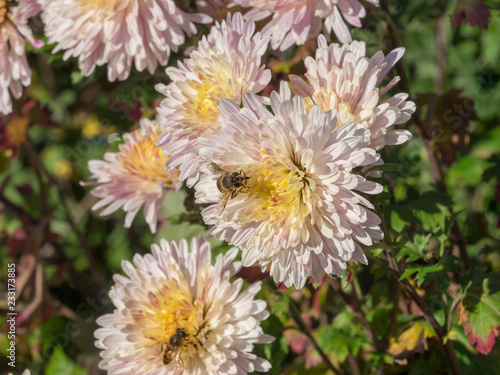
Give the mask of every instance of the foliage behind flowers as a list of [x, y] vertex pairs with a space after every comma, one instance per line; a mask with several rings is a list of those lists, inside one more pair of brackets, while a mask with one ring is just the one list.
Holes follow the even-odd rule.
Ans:
[[[0, 0], [0, 232], [2, 237], [0, 276], [4, 282], [9, 264], [16, 264], [16, 369], [1, 361], [0, 373], [63, 374], [242, 374], [261, 372], [272, 374], [389, 374], [416, 373], [491, 374], [498, 373], [500, 324], [500, 213], [499, 50], [496, 38], [500, 28], [499, 12], [488, 2], [461, 0], [454, 2], [404, 1], [390, 6], [388, 1], [228, 1], [118, 0], [108, 1], [52, 0]], [[8, 287], [2, 289], [1, 355], [8, 356]]]

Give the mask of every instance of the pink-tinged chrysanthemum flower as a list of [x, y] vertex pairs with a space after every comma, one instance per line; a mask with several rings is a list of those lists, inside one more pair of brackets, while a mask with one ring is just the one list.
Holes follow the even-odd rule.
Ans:
[[28, 87], [31, 82], [31, 73], [26, 56], [26, 40], [37, 49], [42, 47], [45, 44], [34, 37], [31, 30], [27, 24], [29, 18], [33, 17], [39, 12], [40, 8], [36, 0], [20, 0], [16, 3], [9, 0], [0, 0], [0, 113], [7, 114], [12, 112], [12, 106], [11, 95], [17, 99], [21, 97], [23, 86]]
[[[373, 208], [370, 202], [358, 193], [376, 194], [382, 191], [381, 185], [368, 181], [353, 172], [354, 168], [374, 163], [380, 158], [374, 150], [367, 147], [370, 141], [370, 133], [353, 122], [346, 123], [336, 129], [338, 118], [336, 111], [323, 112], [317, 105], [308, 112], [301, 96], [292, 97], [285, 82], [281, 87], [281, 95], [275, 92], [271, 94], [272, 113], [265, 108], [255, 94], [245, 93], [242, 110], [233, 102], [224, 99], [219, 106], [221, 115], [219, 133], [208, 138], [200, 138], [200, 155], [208, 161], [202, 167], [203, 174], [196, 188], [197, 203], [211, 204], [202, 213], [205, 223], [213, 225], [208, 234], [241, 248], [243, 265], [250, 266], [258, 261], [264, 271], [268, 268], [275, 281], [301, 288], [311, 275], [317, 282], [321, 280], [323, 273], [341, 275], [350, 260], [366, 263], [366, 258], [360, 244], [371, 245], [373, 240], [382, 239], [379, 217], [367, 208]], [[220, 205], [222, 195], [217, 188], [217, 179], [221, 176], [211, 162], [230, 173], [242, 173], [248, 178], [245, 183], [246, 187], [228, 201], [223, 211]]]
[[101, 199], [91, 209], [96, 210], [106, 206], [100, 215], [108, 215], [122, 207], [127, 213], [125, 220], [125, 227], [129, 227], [139, 210], [143, 208], [145, 218], [152, 232], [156, 231], [159, 210], [165, 195], [170, 191], [177, 191], [182, 185], [178, 179], [178, 170], [165, 171], [164, 164], [168, 158], [163, 156], [161, 149], [155, 145], [162, 129], [157, 122], [142, 118], [139, 129], [123, 135], [125, 143], [119, 146], [119, 152], [107, 152], [104, 156], [104, 160], [92, 160], [87, 164], [92, 175], [89, 177], [97, 181], [82, 183], [83, 186], [94, 186], [91, 194]]
[[147, 68], [151, 74], [156, 70], [157, 64], [166, 65], [169, 59], [171, 51], [177, 51], [179, 46], [185, 42], [185, 34], [191, 36], [198, 31], [193, 23], [207, 23], [211, 21], [208, 15], [186, 13], [177, 7], [174, 0], [55, 0], [38, 0], [42, 5], [42, 18], [45, 24], [45, 33], [48, 38], [48, 43], [57, 43], [54, 53], [63, 50], [65, 51], [63, 58], [78, 57], [80, 71], [86, 76], [90, 75], [97, 66], [108, 64], [108, 77], [109, 81], [123, 80], [128, 77], [133, 63], [139, 72]]
[[[107, 371], [111, 375], [132, 375], [136, 374], [167, 375], [244, 374], [255, 371], [264, 372], [270, 369], [270, 363], [252, 353], [254, 344], [270, 343], [274, 338], [263, 333], [260, 323], [268, 317], [265, 301], [254, 299], [261, 287], [261, 283], [254, 283], [242, 292], [243, 279], [230, 280], [241, 267], [240, 262], [233, 262], [238, 251], [235, 247], [224, 254], [218, 255], [213, 266], [211, 262], [211, 251], [209, 243], [202, 240], [193, 239], [190, 248], [185, 239], [178, 243], [162, 240], [160, 245], [152, 245], [152, 253], [144, 256], [135, 255], [132, 263], [125, 261], [121, 264], [127, 276], [116, 275], [109, 295], [115, 307], [114, 313], [101, 316], [96, 322], [103, 327], [95, 331], [96, 346], [102, 350], [99, 368]], [[177, 350], [169, 344], [173, 335], [185, 337]], [[165, 351], [173, 361], [164, 363]]]
[[[349, 43], [352, 39], [345, 21], [356, 27], [361, 27], [361, 18], [366, 17], [366, 11], [358, 0], [233, 0], [230, 5], [237, 5], [251, 8], [245, 15], [246, 19], [258, 21], [272, 17], [262, 30], [263, 35], [268, 35], [272, 36], [271, 47], [283, 51], [294, 45], [302, 45], [309, 39], [318, 36], [322, 28], [324, 19], [324, 28], [327, 33], [333, 32], [342, 43]], [[378, 0], [366, 0], [372, 3], [378, 5]]]
[[190, 58], [180, 62], [178, 68], [168, 67], [167, 72], [172, 81], [168, 86], [158, 84], [157, 89], [166, 96], [157, 110], [164, 118], [165, 131], [159, 138], [158, 145], [163, 146], [165, 155], [171, 155], [166, 168], [179, 167], [181, 181], [187, 180], [189, 187], [197, 182], [200, 159], [196, 153], [198, 137], [208, 137], [218, 126], [219, 113], [217, 107], [220, 98], [229, 98], [239, 105], [243, 93], [247, 91], [260, 92], [271, 79], [271, 72], [261, 65], [261, 57], [267, 50], [268, 39], [261, 37], [260, 32], [254, 35], [255, 25], [253, 21], [245, 22], [239, 12], [232, 16], [228, 13], [227, 20], [212, 27], [210, 34], [201, 40], [196, 50], [191, 53]]
[[324, 112], [335, 108], [339, 114], [339, 124], [350, 121], [355, 121], [359, 126], [370, 130], [372, 140], [369, 146], [377, 150], [387, 145], [395, 145], [403, 143], [410, 139], [412, 134], [408, 131], [399, 129], [387, 130], [390, 126], [404, 123], [409, 120], [416, 107], [414, 103], [407, 100], [408, 94], [400, 93], [380, 103], [380, 98], [399, 81], [399, 76], [392, 79], [384, 89], [380, 88], [381, 82], [404, 53], [404, 48], [397, 48], [386, 56], [380, 51], [370, 58], [366, 58], [365, 43], [356, 41], [342, 46], [335, 44], [328, 45], [325, 37], [321, 35], [318, 39], [318, 49], [316, 53], [316, 58], [309, 57], [305, 59], [307, 83], [301, 77], [290, 75], [293, 92], [304, 97], [308, 108], [318, 104]]

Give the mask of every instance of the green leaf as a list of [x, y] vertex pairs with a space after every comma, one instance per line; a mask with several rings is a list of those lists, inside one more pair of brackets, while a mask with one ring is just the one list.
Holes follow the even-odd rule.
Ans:
[[448, 272], [458, 273], [460, 269], [456, 263], [458, 259], [455, 256], [447, 254], [436, 263], [429, 265], [422, 265], [414, 266], [405, 270], [399, 279], [400, 281], [414, 274], [415, 274], [415, 280], [419, 288], [423, 283], [428, 284], [434, 281], [438, 288], [445, 289], [449, 286], [449, 279], [447, 273]]
[[495, 178], [499, 181], [500, 181], [500, 154], [496, 154], [489, 158], [488, 161], [490, 163], [490, 167], [484, 171], [483, 177], [483, 181], [488, 181]]
[[419, 219], [426, 230], [434, 229], [438, 226], [444, 227], [446, 218], [450, 215], [448, 208], [452, 205], [452, 201], [448, 195], [437, 191], [423, 193], [419, 200], [413, 202], [412, 206], [413, 214]]
[[262, 328], [265, 333], [276, 338], [272, 343], [267, 344], [263, 347], [259, 345], [256, 348], [257, 354], [268, 359], [271, 363], [272, 367], [269, 373], [273, 375], [280, 373], [281, 364], [286, 357], [289, 351], [289, 342], [283, 334], [284, 327], [281, 321], [275, 315], [270, 315], [267, 319], [262, 322]]
[[365, 332], [361, 325], [353, 318], [352, 314], [346, 311], [343, 311], [336, 316], [331, 325], [326, 326], [320, 329], [316, 334], [318, 343], [325, 352], [327, 354], [333, 354], [333, 362], [344, 362], [348, 354], [351, 353], [356, 356], [361, 348], [366, 344], [367, 337]]
[[376, 281], [383, 277], [387, 275], [389, 275], [390, 272], [384, 267], [380, 267], [378, 264], [370, 269], [370, 273], [374, 275]]
[[273, 315], [275, 315], [283, 321], [287, 319], [290, 301], [290, 289], [287, 289], [282, 293], [278, 295], [274, 296], [277, 300], [272, 307], [272, 311]]
[[204, 235], [207, 231], [206, 227], [202, 225], [198, 224], [192, 224], [187, 222], [183, 222], [179, 224], [172, 224], [162, 229], [157, 238], [164, 238], [168, 241], [180, 241], [181, 239], [185, 239], [189, 241], [191, 238]]
[[401, 281], [407, 278], [412, 275], [418, 271], [418, 268], [414, 267], [416, 268], [409, 268], [405, 269], [405, 270], [398, 280], [399, 281]]
[[397, 253], [396, 258], [399, 262], [403, 257], [407, 256], [406, 263], [410, 263], [415, 261], [419, 259], [425, 259], [426, 256], [424, 252], [427, 246], [429, 240], [432, 235], [431, 233], [426, 235], [419, 234], [415, 234], [413, 242], [409, 242]]
[[391, 228], [396, 232], [402, 232], [405, 227], [405, 226], [409, 224], [411, 220], [411, 215], [407, 215], [407, 218], [405, 219], [403, 212], [401, 212], [396, 209], [391, 209], [390, 214], [390, 220]]
[[184, 201], [187, 195], [185, 191], [182, 190], [177, 192], [166, 194], [166, 195], [162, 203], [161, 210], [162, 214], [167, 218], [171, 220], [176, 220], [183, 214], [187, 212], [187, 211], [184, 205]]
[[44, 375], [86, 375], [87, 371], [78, 366], [73, 360], [66, 356], [65, 352], [60, 347], [56, 347], [53, 353], [45, 370]]
[[452, 187], [458, 184], [469, 186], [476, 186], [483, 178], [483, 174], [486, 169], [492, 166], [492, 164], [483, 158], [467, 155], [462, 157], [451, 166], [447, 174], [446, 179], [447, 184]]

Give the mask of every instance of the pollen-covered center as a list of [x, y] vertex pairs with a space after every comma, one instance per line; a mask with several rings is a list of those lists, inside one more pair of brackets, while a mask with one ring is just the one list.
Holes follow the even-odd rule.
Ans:
[[[164, 169], [164, 165], [168, 158], [163, 155], [161, 148], [156, 146], [157, 139], [160, 133], [159, 129], [151, 132], [146, 136], [142, 135], [140, 130], [135, 131], [130, 135], [134, 138], [135, 143], [129, 142], [120, 146], [120, 153], [117, 154], [117, 158], [121, 166], [130, 174], [143, 176], [145, 180], [151, 180], [157, 183], [158, 179], [163, 179], [171, 177]], [[172, 181], [168, 180], [165, 184], [171, 185]]]
[[[203, 308], [200, 304], [199, 299], [194, 301], [187, 285], [171, 280], [160, 285], [157, 291], [148, 293], [146, 301], [142, 301], [135, 311], [131, 302], [131, 315], [134, 322], [131, 330], [139, 330], [141, 335], [148, 340], [143, 345], [154, 362], [158, 361], [165, 365], [175, 362], [177, 366], [182, 365], [182, 361], [196, 354], [196, 347], [202, 339], [203, 329]], [[169, 351], [166, 358], [165, 351]], [[172, 340], [173, 335], [177, 336]], [[179, 335], [180, 330], [183, 334]]]
[[325, 112], [335, 108], [338, 112], [338, 121], [335, 130], [343, 124], [350, 121], [355, 121], [356, 117], [352, 110], [353, 109], [348, 101], [343, 101], [347, 99], [346, 97], [340, 97], [333, 91], [329, 91], [323, 87], [321, 87], [320, 90], [314, 93], [314, 103], [310, 98], [304, 97], [303, 99], [305, 103], [307, 112], [308, 114], [314, 105], [319, 105], [323, 112]]
[[356, 121], [360, 114], [356, 112], [357, 105], [362, 95], [360, 77], [351, 73], [347, 70], [334, 66], [331, 70], [326, 80], [318, 82], [318, 80], [308, 74], [305, 75], [312, 84], [314, 92], [312, 98], [303, 97], [308, 114], [314, 105], [319, 105], [324, 112], [334, 109], [338, 110], [338, 121], [336, 129], [343, 124], [350, 121]]
[[261, 163], [253, 165], [247, 174], [250, 178], [248, 185], [248, 198], [252, 203], [248, 205], [248, 209], [240, 211], [239, 219], [243, 222], [256, 221], [254, 222], [266, 221], [267, 225], [276, 225], [289, 228], [294, 227], [300, 228], [305, 218], [311, 214], [311, 196], [316, 187], [315, 182], [298, 163], [280, 158], [265, 156]]
[[196, 131], [201, 134], [207, 130], [212, 131], [209, 127], [217, 129], [219, 114], [218, 109], [219, 101], [224, 98], [235, 100], [239, 104], [241, 93], [241, 89], [236, 89], [237, 83], [230, 73], [234, 70], [234, 66], [229, 66], [227, 58], [220, 53], [212, 51], [212, 56], [208, 59], [204, 58], [195, 51], [192, 56], [194, 66], [196, 73], [197, 79], [188, 82], [189, 87], [185, 89], [184, 95], [187, 95], [187, 99], [184, 103], [184, 118], [182, 125], [187, 129], [191, 131]]

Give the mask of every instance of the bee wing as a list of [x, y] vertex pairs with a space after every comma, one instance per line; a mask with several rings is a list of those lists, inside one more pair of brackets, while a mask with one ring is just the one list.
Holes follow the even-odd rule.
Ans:
[[217, 214], [221, 216], [226, 206], [228, 201], [231, 196], [231, 192], [229, 191], [225, 191], [227, 192], [223, 193], [220, 201], [218, 204], [217, 209]]
[[216, 164], [212, 162], [211, 163], [207, 165], [208, 169], [213, 173], [216, 174], [221, 174], [225, 172], [227, 172], [226, 171]]
[[163, 343], [161, 346], [155, 345], [151, 345], [146, 348], [145, 351], [148, 354], [146, 355], [154, 356], [162, 355], [165, 349], [165, 345], [167, 345], [167, 343]]

